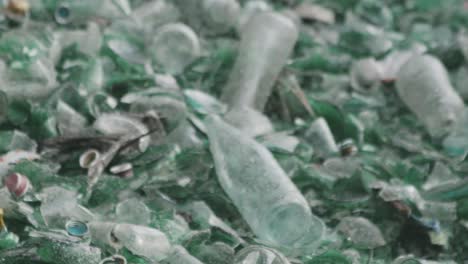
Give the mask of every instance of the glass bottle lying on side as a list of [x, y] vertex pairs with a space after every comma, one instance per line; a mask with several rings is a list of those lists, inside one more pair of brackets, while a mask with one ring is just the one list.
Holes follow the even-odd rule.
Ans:
[[321, 238], [324, 230], [324, 226], [321, 220], [313, 215], [305, 199], [297, 188], [288, 177], [269, 151], [262, 145], [225, 122], [219, 116], [209, 116], [205, 122], [208, 132], [208, 136], [218, 178], [221, 185], [232, 200], [254, 233], [262, 240], [276, 246], [290, 248], [298, 248], [309, 247]]
[[428, 55], [415, 55], [402, 67], [397, 75], [396, 85], [399, 96], [409, 108], [422, 122], [426, 127], [431, 136], [436, 137], [442, 136], [451, 130], [460, 118], [464, 108], [464, 104], [462, 99], [454, 89], [450, 82], [447, 71], [442, 63], [435, 57]]

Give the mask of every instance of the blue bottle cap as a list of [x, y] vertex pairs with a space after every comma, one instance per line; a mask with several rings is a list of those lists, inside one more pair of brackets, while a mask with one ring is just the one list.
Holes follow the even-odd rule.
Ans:
[[89, 231], [88, 225], [85, 223], [84, 222], [71, 220], [67, 222], [65, 227], [67, 232], [70, 236], [81, 237], [87, 234]]

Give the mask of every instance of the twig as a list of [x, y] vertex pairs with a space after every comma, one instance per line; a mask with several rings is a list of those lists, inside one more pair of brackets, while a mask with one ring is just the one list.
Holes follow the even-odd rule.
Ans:
[[94, 185], [99, 181], [99, 179], [103, 172], [111, 162], [118, 153], [122, 150], [137, 142], [142, 138], [148, 136], [153, 133], [160, 129], [156, 128], [144, 134], [138, 136], [134, 138], [130, 139], [123, 138], [113, 143], [109, 149], [101, 155], [100, 160], [88, 169], [88, 194], [90, 194]]

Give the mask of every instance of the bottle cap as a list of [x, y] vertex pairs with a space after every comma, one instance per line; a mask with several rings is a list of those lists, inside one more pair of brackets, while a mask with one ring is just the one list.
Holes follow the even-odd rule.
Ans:
[[81, 237], [82, 237], [89, 233], [89, 229], [87, 224], [83, 222], [79, 221], [71, 220], [67, 222], [65, 227], [67, 232], [70, 236]]

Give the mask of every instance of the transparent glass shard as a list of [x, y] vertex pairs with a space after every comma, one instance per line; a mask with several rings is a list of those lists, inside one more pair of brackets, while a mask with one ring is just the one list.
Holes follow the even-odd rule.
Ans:
[[59, 132], [63, 135], [77, 135], [85, 131], [87, 124], [87, 119], [70, 106], [64, 102], [60, 100], [57, 105], [57, 125]]
[[239, 106], [241, 107], [236, 107], [228, 111], [225, 116], [225, 120], [230, 124], [240, 130], [247, 135], [254, 137], [262, 135], [269, 133], [273, 131], [273, 126], [269, 119], [264, 115], [260, 112], [252, 108], [244, 106]]
[[[149, 131], [146, 125], [145, 125], [140, 121], [134, 118], [117, 113], [110, 113], [100, 115], [93, 125], [94, 129], [105, 135], [124, 136], [128, 139], [130, 139], [147, 134]], [[139, 148], [142, 152], [149, 146], [151, 139], [149, 136], [143, 136], [139, 141]]]
[[356, 247], [361, 248], [373, 249], [374, 248], [380, 247], [386, 244], [382, 234], [378, 227], [376, 226], [366, 218], [358, 217], [346, 217], [342, 219], [337, 227], [337, 230], [343, 233]]
[[335, 140], [326, 120], [323, 118], [318, 118], [310, 125], [306, 131], [304, 136], [307, 141], [312, 144], [316, 153], [322, 157], [326, 157], [330, 155], [338, 152], [338, 147], [336, 144]]
[[460, 179], [451, 171], [449, 167], [447, 167], [444, 163], [440, 162], [436, 162], [432, 171], [424, 185], [422, 186], [425, 191], [427, 191], [436, 187], [447, 184], [452, 184], [458, 182]]
[[78, 204], [77, 197], [77, 193], [57, 186], [49, 187], [42, 190], [43, 199], [40, 208], [41, 213], [47, 225], [51, 227], [64, 227], [66, 221], [71, 219], [75, 220], [84, 221], [84, 222], [93, 220], [95, 216], [88, 210]]
[[116, 220], [120, 222], [132, 224], [145, 226], [149, 224], [151, 220], [151, 213], [149, 208], [141, 201], [136, 198], [131, 198], [121, 202], [117, 205], [115, 210], [116, 214]]
[[351, 86], [358, 91], [364, 92], [366, 91], [373, 90], [379, 85], [383, 75], [382, 65], [373, 58], [369, 58], [365, 59], [362, 59], [355, 62], [352, 65], [350, 74]]

